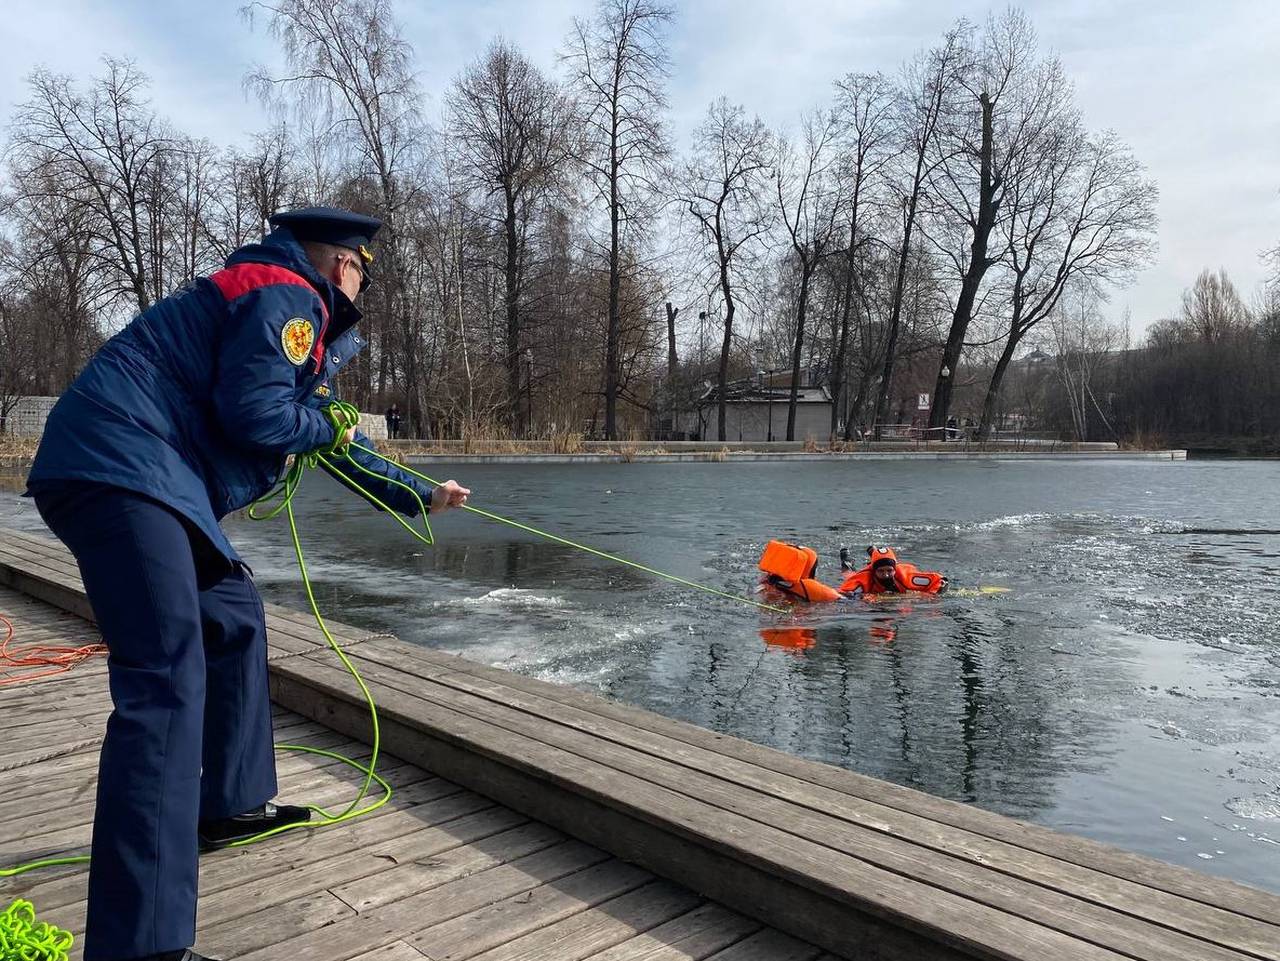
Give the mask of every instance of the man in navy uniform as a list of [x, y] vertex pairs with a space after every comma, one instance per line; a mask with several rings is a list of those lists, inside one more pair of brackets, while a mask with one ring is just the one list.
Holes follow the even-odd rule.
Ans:
[[[322, 408], [335, 399], [332, 379], [363, 347], [354, 300], [372, 279], [371, 243], [380, 221], [332, 208], [307, 208], [273, 216], [269, 236], [232, 254], [224, 269], [157, 302], [106, 343], [53, 408], [28, 481], [28, 489], [48, 527], [73, 551], [110, 656], [108, 666], [113, 705], [101, 753], [89, 886], [84, 961], [201, 959], [191, 950], [195, 929], [198, 849], [216, 848], [271, 828], [310, 820], [307, 807], [277, 806], [263, 608], [250, 574], [217, 522], [269, 492], [283, 470], [286, 456], [366, 439], [352, 428], [339, 432]], [[468, 491], [451, 481], [432, 490], [385, 461], [355, 452], [366, 468], [416, 490], [434, 512], [465, 503]], [[417, 501], [396, 484], [349, 471], [397, 512], [417, 514]]]

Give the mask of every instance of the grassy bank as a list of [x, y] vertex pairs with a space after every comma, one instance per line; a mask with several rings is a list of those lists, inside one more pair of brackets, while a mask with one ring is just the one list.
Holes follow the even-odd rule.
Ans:
[[1280, 457], [1280, 436], [1244, 436], [1192, 433], [1163, 435], [1140, 435], [1125, 442], [1124, 446], [1130, 449], [1144, 450], [1177, 448], [1187, 450], [1190, 456], [1205, 457], [1218, 457], [1267, 458]]
[[28, 466], [35, 454], [38, 441], [27, 438], [16, 438], [6, 435], [0, 435], [0, 468], [24, 468]]

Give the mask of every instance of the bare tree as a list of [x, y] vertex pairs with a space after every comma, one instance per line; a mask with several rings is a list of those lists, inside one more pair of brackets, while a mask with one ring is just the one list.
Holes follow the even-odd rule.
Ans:
[[1011, 171], [1004, 228], [1010, 279], [1009, 329], [988, 386], [979, 428], [979, 439], [985, 439], [991, 430], [1003, 380], [1024, 337], [1055, 310], [1065, 290], [1081, 280], [1092, 285], [1123, 282], [1151, 258], [1154, 248], [1157, 188], [1124, 145], [1111, 132], [1089, 139], [1074, 121], [1045, 129], [1023, 164]]
[[571, 72], [569, 82], [578, 95], [584, 136], [579, 156], [610, 223], [607, 253], [609, 279], [605, 363], [605, 434], [610, 440], [617, 437], [617, 403], [621, 379], [621, 292], [625, 245], [652, 215], [651, 198], [661, 190], [659, 180], [670, 152], [663, 117], [667, 104], [664, 86], [670, 69], [664, 33], [673, 15], [671, 8], [654, 0], [599, 0], [595, 15], [590, 22], [575, 19], [566, 56]]
[[956, 67], [963, 55], [963, 38], [957, 30], [951, 30], [944, 39], [943, 44], [908, 65], [904, 72], [903, 88], [896, 105], [900, 159], [904, 164], [895, 187], [901, 207], [900, 241], [897, 245], [897, 265], [889, 311], [882, 369], [876, 405], [875, 436], [879, 440], [883, 426], [888, 420], [904, 295], [912, 257], [912, 243], [924, 184], [931, 175], [936, 161], [930, 159], [944, 114], [954, 93]]
[[33, 172], [15, 168], [10, 171], [11, 192], [0, 201], [0, 211], [15, 235], [22, 238], [21, 249], [0, 246], [0, 269], [4, 270], [10, 310], [33, 310], [40, 313], [38, 331], [43, 389], [56, 393], [69, 384], [98, 343], [96, 313], [109, 309], [115, 295], [117, 278], [106, 269], [96, 252], [93, 229], [97, 213], [73, 196], [68, 196], [64, 185], [49, 181], [55, 172], [44, 166]]
[[502, 261], [506, 325], [505, 338], [509, 423], [520, 435], [528, 431], [529, 415], [521, 406], [521, 299], [525, 283], [529, 250], [528, 237], [537, 207], [570, 154], [570, 108], [561, 93], [519, 51], [501, 41], [494, 42], [484, 57], [458, 78], [448, 99], [452, 132], [473, 188], [486, 202], [498, 202], [493, 216], [503, 236]]
[[167, 295], [172, 288], [217, 269], [220, 264], [218, 245], [212, 239], [212, 221], [216, 214], [215, 194], [221, 189], [221, 160], [218, 149], [208, 140], [175, 139], [167, 167], [157, 167], [156, 174], [168, 176], [168, 186], [158, 185], [152, 194], [166, 198], [161, 216], [153, 219], [164, 226], [166, 235], [162, 244], [157, 237], [153, 247], [161, 255], [152, 271], [154, 296], [159, 299]]
[[11, 285], [3, 284], [0, 288], [0, 428], [7, 427], [9, 418], [23, 396], [34, 392], [35, 372], [41, 358], [40, 339], [36, 317], [16, 301]]
[[792, 345], [792, 374], [787, 419], [787, 441], [794, 441], [799, 384], [811, 283], [815, 272], [830, 246], [835, 230], [835, 218], [838, 208], [834, 195], [835, 188], [831, 174], [831, 156], [836, 127], [832, 115], [821, 111], [804, 119], [802, 126], [803, 146], [798, 156], [795, 148], [785, 141], [779, 140], [774, 179], [779, 210], [799, 272], [796, 294], [794, 339]]
[[[1048, 129], [1071, 122], [1071, 90], [1057, 59], [1040, 60], [1034, 30], [1024, 12], [1012, 7], [999, 17], [991, 17], [977, 46], [961, 62], [956, 79], [967, 95], [968, 108], [962, 105], [950, 119], [939, 142], [939, 161], [930, 182], [944, 228], [938, 245], [950, 255], [962, 280], [939, 367], [929, 421], [930, 428], [943, 428], [949, 415], [953, 388], [969, 328], [980, 302], [979, 294], [986, 272], [1004, 257], [1003, 233], [996, 230], [1012, 175]], [[950, 224], [962, 227], [963, 246], [948, 241]], [[997, 238], [996, 250], [990, 249], [993, 235]]]
[[220, 183], [211, 202], [213, 207], [208, 239], [220, 258], [224, 259], [233, 251], [244, 244], [257, 241], [267, 232], [269, 216], [300, 200], [300, 177], [296, 166], [297, 148], [287, 124], [280, 122], [254, 137], [251, 150], [229, 152], [222, 158]]
[[1215, 274], [1207, 269], [1201, 272], [1192, 288], [1183, 293], [1181, 323], [1184, 328], [1205, 343], [1214, 343], [1222, 340], [1246, 326], [1251, 320], [1250, 312], [1224, 268]]
[[[292, 108], [301, 123], [317, 113], [327, 121], [322, 133], [329, 142], [345, 145], [355, 154], [357, 176], [373, 185], [372, 196], [365, 201], [385, 223], [379, 238], [379, 282], [366, 299], [366, 313], [371, 316], [370, 342], [377, 367], [376, 386], [369, 354], [361, 355], [354, 372], [361, 382], [355, 398], [367, 404], [375, 391], [380, 397], [389, 386], [393, 356], [400, 356], [405, 366], [406, 415], [419, 431], [425, 430], [421, 347], [422, 319], [411, 316], [405, 308], [404, 276], [407, 270], [400, 247], [400, 217], [419, 180], [414, 174], [425, 147], [426, 129], [418, 113], [419, 95], [412, 65], [412, 52], [392, 14], [389, 0], [253, 0], [241, 9], [250, 24], [258, 15], [266, 18], [269, 32], [282, 46], [288, 70], [278, 76], [259, 66], [245, 80], [268, 105]], [[368, 195], [353, 184], [348, 203]]]
[[94, 253], [113, 280], [114, 291], [130, 299], [139, 311], [147, 309], [154, 295], [153, 269], [158, 253], [155, 245], [161, 225], [154, 222], [162, 205], [155, 194], [166, 182], [157, 172], [165, 163], [172, 142], [145, 100], [146, 77], [129, 61], [106, 59], [106, 74], [93, 80], [87, 94], [75, 88], [70, 78], [39, 69], [29, 77], [30, 98], [17, 109], [12, 126], [11, 158], [17, 166], [36, 175], [34, 180], [47, 190], [91, 214], [85, 224], [92, 232]]
[[835, 169], [839, 194], [838, 211], [846, 238], [839, 275], [843, 285], [838, 301], [837, 326], [832, 338], [831, 387], [833, 399], [830, 431], [834, 436], [841, 413], [845, 415], [846, 440], [853, 438], [854, 423], [865, 404], [875, 357], [873, 350], [863, 350], [862, 374], [854, 401], [846, 406], [844, 394], [849, 356], [851, 325], [857, 309], [862, 313], [860, 328], [867, 337], [871, 327], [871, 302], [862, 278], [868, 245], [878, 238], [866, 226], [875, 203], [876, 181], [889, 157], [893, 98], [892, 86], [881, 75], [851, 74], [838, 83], [834, 114], [837, 124], [837, 148], [839, 155]]
[[705, 119], [695, 133], [693, 155], [686, 165], [681, 189], [683, 205], [692, 218], [698, 241], [708, 253], [725, 314], [718, 372], [718, 439], [726, 440], [726, 396], [728, 365], [733, 341], [739, 272], [748, 268], [761, 237], [770, 227], [772, 210], [765, 197], [773, 153], [773, 138], [759, 118], [747, 119], [744, 109], [721, 98], [712, 104]]
[[1107, 323], [1101, 311], [1102, 298], [1096, 286], [1085, 282], [1079, 282], [1071, 285], [1052, 316], [1051, 327], [1056, 354], [1057, 371], [1066, 393], [1073, 429], [1078, 441], [1087, 441], [1090, 435], [1091, 410], [1096, 412], [1109, 434], [1116, 435], [1095, 394], [1093, 382], [1098, 371], [1118, 342], [1118, 331]]

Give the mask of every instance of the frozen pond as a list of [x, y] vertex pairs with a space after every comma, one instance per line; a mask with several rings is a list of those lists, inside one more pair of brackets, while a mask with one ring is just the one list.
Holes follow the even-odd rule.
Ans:
[[[838, 583], [836, 550], [887, 541], [906, 560], [947, 573], [955, 587], [1007, 586], [1008, 594], [813, 608], [785, 617], [709, 597], [476, 517], [454, 512], [436, 523], [437, 547], [425, 548], [324, 477], [310, 477], [299, 500], [308, 560], [326, 612], [337, 618], [544, 679], [571, 684], [739, 737], [1280, 891], [1280, 462], [994, 461], [479, 466], [447, 471], [474, 489], [474, 504], [722, 590], [750, 592], [761, 547], [771, 536], [800, 541], [819, 550], [818, 578]], [[235, 519], [227, 524], [270, 601], [303, 606], [285, 523]], [[0, 495], [0, 522], [36, 529], [35, 510], [11, 493]]]

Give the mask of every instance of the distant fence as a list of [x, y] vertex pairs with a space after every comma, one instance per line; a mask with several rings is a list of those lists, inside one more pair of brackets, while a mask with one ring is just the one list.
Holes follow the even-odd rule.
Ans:
[[38, 438], [42, 435], [49, 412], [58, 398], [46, 396], [26, 396], [18, 399], [17, 404], [4, 419], [4, 432], [12, 436], [26, 438]]
[[[28, 396], [19, 399], [16, 405], [4, 420], [3, 428], [0, 432], [15, 437], [37, 439], [42, 436], [48, 415], [58, 397]], [[372, 440], [379, 441], [387, 440], [388, 435], [385, 418], [382, 414], [361, 412], [359, 429]]]

